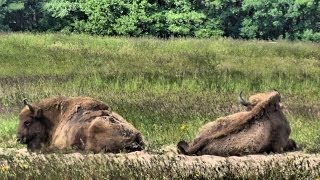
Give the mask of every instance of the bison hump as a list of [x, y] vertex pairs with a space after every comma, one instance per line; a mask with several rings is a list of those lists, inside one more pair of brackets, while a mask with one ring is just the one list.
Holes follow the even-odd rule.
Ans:
[[212, 139], [210, 141], [205, 147], [200, 150], [202, 151], [196, 154], [208, 154], [224, 156], [235, 155], [244, 155], [254, 153], [258, 153], [263, 152], [271, 148], [271, 141], [270, 143], [271, 135], [271, 122], [264, 120], [260, 121], [254, 121], [250, 124], [246, 125], [243, 129], [235, 133], [230, 134], [220, 138]]
[[244, 127], [244, 125], [250, 121], [251, 117], [249, 112], [240, 112], [235, 114], [224, 117], [208, 123], [206, 124], [200, 129], [198, 134], [195, 139], [209, 136], [213, 138], [218, 138], [227, 135]]

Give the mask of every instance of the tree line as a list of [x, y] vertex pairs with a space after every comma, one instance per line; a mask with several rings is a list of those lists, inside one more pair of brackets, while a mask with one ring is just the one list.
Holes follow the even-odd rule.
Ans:
[[218, 37], [222, 36], [227, 37], [247, 39], [258, 39], [271, 40], [280, 39], [320, 41], [320, 0], [104, 0], [0, 0], [0, 31], [21, 31], [50, 32], [55, 31], [87, 33], [97, 35], [146, 36], [152, 36], [164, 38], [173, 37]]

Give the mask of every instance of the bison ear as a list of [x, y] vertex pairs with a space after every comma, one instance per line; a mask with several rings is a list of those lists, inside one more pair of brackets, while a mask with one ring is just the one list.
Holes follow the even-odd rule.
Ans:
[[23, 102], [25, 106], [27, 106], [31, 113], [34, 113], [34, 109], [30, 103], [28, 103], [26, 98], [22, 100], [24, 101]]
[[39, 108], [39, 109], [36, 110], [34, 115], [36, 118], [40, 118], [43, 117], [43, 110]]

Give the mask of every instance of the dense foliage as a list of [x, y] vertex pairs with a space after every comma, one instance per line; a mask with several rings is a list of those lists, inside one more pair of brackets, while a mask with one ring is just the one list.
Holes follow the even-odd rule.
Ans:
[[302, 39], [320, 42], [320, 5], [319, 0], [208, 0], [120, 0], [105, 1], [89, 0], [4, 0], [0, 0], [0, 31], [51, 31], [78, 32], [99, 35], [151, 36], [162, 37], [170, 37], [175, 36], [182, 37], [214, 37], [221, 36], [251, 39], [255, 38], [262, 39]]

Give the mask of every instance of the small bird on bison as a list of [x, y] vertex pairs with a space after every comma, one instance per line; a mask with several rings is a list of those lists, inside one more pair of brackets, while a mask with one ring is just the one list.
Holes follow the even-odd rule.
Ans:
[[29, 104], [25, 98], [24, 103], [24, 107], [19, 115], [19, 124], [17, 130], [17, 141], [23, 144], [27, 144], [27, 150], [34, 151], [56, 149], [63, 149], [69, 147], [73, 147], [76, 149], [96, 152], [111, 152], [115, 153], [122, 152], [129, 152], [143, 150], [144, 144], [141, 134], [137, 129], [117, 113], [112, 111], [110, 107], [102, 102], [89, 97], [73, 97], [71, 98], [63, 97], [45, 99], [37, 103]]
[[250, 97], [248, 102], [241, 97], [242, 91], [239, 96], [239, 102], [247, 108], [245, 112], [240, 112], [224, 117], [220, 118], [215, 121], [207, 123], [202, 127], [194, 140], [189, 144], [183, 140], [177, 144], [178, 151], [183, 154], [190, 155], [212, 155], [225, 156], [254, 154], [268, 152], [280, 153], [286, 151], [294, 150], [297, 147], [295, 141], [289, 138], [291, 130], [288, 122], [282, 111], [280, 102], [281, 96], [277, 91], [256, 94]]

